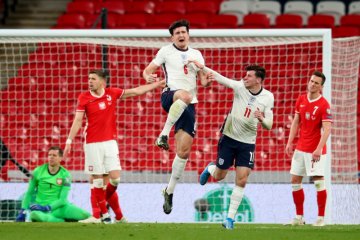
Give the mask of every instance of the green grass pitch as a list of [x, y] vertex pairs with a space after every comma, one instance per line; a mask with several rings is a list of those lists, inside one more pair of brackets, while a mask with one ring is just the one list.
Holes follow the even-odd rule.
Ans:
[[331, 225], [320, 228], [315, 228], [310, 225], [300, 226], [285, 226], [277, 224], [236, 224], [234, 230], [227, 230], [222, 228], [220, 224], [212, 224], [154, 223], [138, 223], [116, 224], [109, 225], [99, 224], [61, 223], [8, 223], [2, 222], [0, 225], [0, 239], [5, 240], [41, 240], [45, 239], [58, 240], [68, 240], [72, 239], [81, 240], [97, 239], [110, 240], [114, 239], [119, 240], [133, 239], [150, 240], [175, 240], [179, 239], [184, 240], [209, 240], [213, 239], [220, 240], [233, 240], [237, 239], [248, 240], [256, 239], [297, 240], [360, 240], [360, 225]]

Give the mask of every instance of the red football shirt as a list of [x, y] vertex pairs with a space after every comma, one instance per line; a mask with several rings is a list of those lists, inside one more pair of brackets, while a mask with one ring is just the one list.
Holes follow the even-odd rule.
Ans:
[[[329, 104], [326, 99], [322, 95], [318, 98], [313, 100], [309, 100], [306, 94], [300, 96], [297, 100], [295, 109], [295, 113], [299, 114], [300, 120], [299, 124], [300, 130], [300, 134], [296, 149], [305, 152], [312, 153], [317, 147], [321, 137], [322, 129], [322, 122], [329, 121], [327, 122], [332, 122], [332, 118]], [[326, 154], [326, 144], [322, 150], [322, 154]]]
[[80, 94], [78, 98], [78, 105], [76, 111], [84, 111], [87, 119], [87, 123], [85, 129], [85, 139], [86, 143], [100, 142], [117, 139], [116, 120], [116, 116], [115, 112], [116, 108], [116, 100], [120, 98], [123, 95], [124, 91], [123, 89], [115, 88], [106, 88], [104, 94], [101, 96], [95, 96], [90, 93], [90, 91], [86, 92]]

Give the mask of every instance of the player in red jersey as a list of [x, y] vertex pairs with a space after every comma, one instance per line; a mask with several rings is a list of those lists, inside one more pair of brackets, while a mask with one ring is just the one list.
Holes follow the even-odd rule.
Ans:
[[[82, 121], [85, 115], [87, 121], [84, 132], [85, 140], [85, 172], [91, 175], [93, 188], [92, 193], [95, 197], [97, 204], [101, 211], [103, 223], [111, 223], [111, 219], [106, 205], [107, 201], [117, 216], [114, 222], [121, 222], [125, 220], [123, 217], [116, 192], [116, 188], [120, 181], [120, 172], [121, 170], [117, 140], [116, 119], [115, 110], [116, 112], [116, 100], [131, 97], [138, 96], [159, 87], [164, 87], [165, 81], [160, 81], [130, 89], [110, 88], [105, 88], [106, 84], [106, 75], [100, 70], [94, 70], [89, 73], [88, 82], [90, 91], [85, 92], [80, 94], [78, 98], [78, 104], [72, 126], [65, 145], [64, 156], [68, 155], [71, 149], [71, 144], [82, 125]], [[106, 190], [104, 190], [104, 175], [109, 173], [109, 182], [106, 186]]]
[[[293, 192], [293, 198], [296, 209], [296, 216], [291, 223], [293, 225], [301, 225], [305, 224], [303, 216], [304, 192], [302, 186], [302, 182], [303, 176], [311, 176], [314, 181], [315, 186], [317, 190], [318, 219], [312, 226], [325, 226], [324, 218], [327, 195], [324, 178], [325, 173], [326, 149], [326, 142], [330, 134], [331, 128], [332, 118], [330, 110], [330, 106], [326, 99], [321, 94], [322, 89], [326, 79], [323, 72], [315, 71], [312, 75], [308, 83], [307, 94], [301, 95], [297, 100], [295, 110], [295, 115], [292, 123], [288, 140], [285, 151], [289, 156], [293, 154], [290, 173], [293, 175], [291, 180]], [[299, 129], [299, 139], [295, 151], [293, 152], [293, 141], [297, 134]]]

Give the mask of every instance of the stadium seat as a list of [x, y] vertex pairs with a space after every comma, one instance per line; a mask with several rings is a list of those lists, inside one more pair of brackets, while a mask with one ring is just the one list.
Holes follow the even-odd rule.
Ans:
[[308, 28], [333, 28], [335, 25], [335, 19], [333, 16], [329, 15], [316, 14], [311, 16], [310, 16], [308, 20]]
[[339, 26], [332, 29], [332, 37], [334, 38], [349, 37], [356, 36], [360, 36], [360, 28], [349, 26]]
[[321, 1], [317, 3], [316, 8], [316, 14], [321, 14], [334, 16], [335, 20], [335, 25], [339, 25], [340, 23], [340, 18], [345, 15], [345, 3], [340, 1]]
[[70, 2], [67, 4], [66, 11], [68, 13], [73, 13], [90, 14], [94, 14], [96, 9], [95, 6], [96, 5], [92, 2]]
[[158, 13], [160, 14], [156, 14], [151, 17], [151, 22], [150, 20], [147, 24], [147, 28], [156, 29], [168, 29], [171, 23], [182, 18], [183, 15], [178, 14], [174, 13], [168, 13], [162, 14]]
[[156, 5], [155, 9], [155, 13], [160, 14], [185, 14], [186, 12], [186, 7], [185, 2], [181, 1], [165, 1]]
[[85, 17], [81, 14], [72, 13], [74, 14], [69, 13], [71, 14], [65, 14], [61, 16], [57, 19], [57, 23], [56, 27], [59, 28], [70, 28], [79, 29], [87, 27], [86, 26], [86, 24]]
[[244, 28], [252, 28], [256, 29], [265, 28], [269, 28], [270, 26], [270, 20], [267, 15], [263, 14], [256, 13], [252, 14], [249, 14], [244, 16], [243, 23], [243, 25], [239, 27]]
[[285, 3], [284, 8], [284, 14], [294, 14], [302, 16], [303, 22], [302, 26], [303, 25], [307, 25], [308, 19], [309, 16], [313, 15], [313, 6], [312, 2], [308, 1], [289, 1]]
[[144, 14], [126, 14], [118, 17], [117, 23], [116, 26], [117, 28], [126, 29], [134, 29], [132, 28], [139, 29], [146, 28], [146, 24], [148, 20], [148, 15]]
[[192, 2], [187, 2], [185, 5], [187, 14], [192, 14], [199, 13], [212, 15], [213, 14], [217, 14], [219, 10], [219, 5], [215, 2], [209, 1], [205, 2], [207, 3], [194, 1]]
[[212, 15], [210, 15], [202, 13], [194, 13], [192, 14], [186, 14], [186, 18], [190, 23], [190, 27], [192, 28], [199, 29], [203, 28], [207, 28], [208, 24], [208, 23], [212, 17]]
[[111, 1], [108, 1], [104, 2], [101, 4], [101, 8], [106, 8], [108, 11], [108, 13], [123, 14], [125, 13], [125, 9], [124, 2], [120, 1], [116, 1], [115, 0]]
[[304, 27], [302, 25], [303, 21], [301, 16], [300, 15], [290, 14], [285, 14], [281, 15], [278, 15], [275, 20], [275, 27], [278, 28], [300, 28]]
[[360, 14], [360, 1], [356, 0], [358, 1], [354, 1], [349, 4], [348, 10], [348, 14]]
[[222, 14], [220, 15], [216, 15], [212, 16], [209, 22], [208, 27], [209, 28], [224, 28], [222, 29], [231, 28], [237, 28], [238, 26], [238, 21], [237, 17], [233, 15]]
[[243, 17], [249, 13], [249, 6], [247, 2], [245, 1], [224, 1], [220, 4], [220, 8], [219, 13], [222, 14], [234, 15], [237, 17], [238, 25], [242, 25], [243, 23]]
[[153, 14], [154, 12], [155, 5], [154, 2], [150, 1], [138, 1], [140, 2], [135, 1], [127, 4], [125, 4], [125, 13], [128, 14]]
[[254, 13], [266, 14], [270, 20], [270, 25], [275, 25], [275, 20], [276, 16], [281, 14], [281, 6], [279, 2], [277, 1], [256, 1], [252, 6], [251, 12]]
[[351, 27], [355, 27], [359, 29], [360, 29], [360, 13], [359, 15], [355, 14], [350, 14], [352, 15], [346, 15], [341, 17], [340, 21], [340, 25], [343, 26]]

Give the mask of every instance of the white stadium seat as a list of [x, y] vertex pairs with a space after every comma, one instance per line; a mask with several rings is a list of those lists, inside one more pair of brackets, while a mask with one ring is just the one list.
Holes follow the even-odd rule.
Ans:
[[276, 17], [277, 16], [281, 14], [281, 4], [277, 1], [258, 1], [253, 4], [251, 10], [249, 10], [253, 13], [260, 13], [265, 14], [269, 17], [271, 26], [272, 25], [275, 25], [275, 21]]
[[316, 14], [323, 14], [330, 15], [334, 16], [335, 20], [335, 25], [339, 25], [340, 23], [340, 18], [345, 15], [345, 10], [346, 8], [344, 3], [340, 1], [320, 1], [316, 6]]
[[349, 6], [348, 13], [351, 14], [360, 14], [360, 1], [354, 1], [350, 3]]
[[225, 1], [221, 3], [219, 13], [222, 14], [234, 15], [237, 16], [238, 20], [238, 25], [242, 25], [243, 23], [243, 17], [249, 13], [249, 5], [248, 1]]
[[303, 25], [307, 25], [307, 21], [309, 16], [313, 15], [313, 4], [309, 1], [289, 1], [285, 3], [284, 9], [284, 13], [289, 14], [296, 14], [302, 16], [303, 20]]

